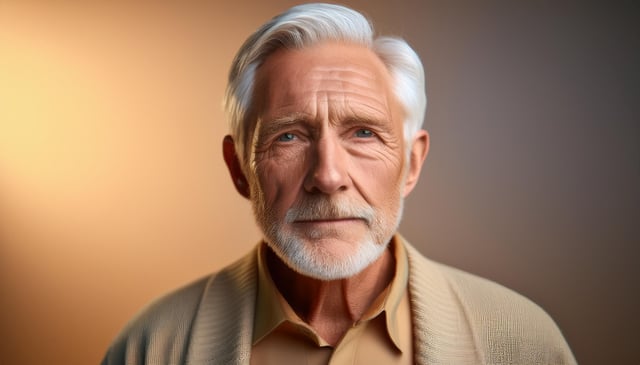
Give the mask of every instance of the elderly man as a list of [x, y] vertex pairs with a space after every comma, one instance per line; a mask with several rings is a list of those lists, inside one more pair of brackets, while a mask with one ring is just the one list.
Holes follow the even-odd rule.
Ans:
[[156, 301], [128, 325], [108, 351], [103, 364], [414, 364], [572, 364], [576, 361], [556, 325], [540, 308], [521, 296], [487, 280], [427, 260], [397, 233], [404, 199], [416, 185], [429, 145], [428, 133], [421, 129], [425, 110], [424, 73], [418, 56], [402, 39], [374, 38], [371, 26], [361, 14], [339, 5], [309, 4], [293, 8], [268, 22], [249, 38], [237, 54], [230, 73], [226, 104], [232, 133], [223, 140], [223, 154], [236, 190], [250, 201], [265, 240], [241, 261]]

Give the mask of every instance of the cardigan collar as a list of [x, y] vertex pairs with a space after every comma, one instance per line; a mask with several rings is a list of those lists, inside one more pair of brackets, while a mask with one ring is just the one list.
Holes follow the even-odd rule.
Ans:
[[[239, 261], [215, 275], [209, 280], [194, 320], [187, 356], [187, 364], [197, 365], [230, 364], [249, 364], [252, 344], [252, 331], [255, 312], [257, 285], [257, 247]], [[397, 244], [404, 244], [409, 258], [409, 288], [413, 327], [415, 363], [427, 365], [450, 363], [453, 358], [456, 364], [480, 364], [471, 327], [462, 305], [443, 274], [438, 264], [426, 259], [399, 235], [395, 236]]]

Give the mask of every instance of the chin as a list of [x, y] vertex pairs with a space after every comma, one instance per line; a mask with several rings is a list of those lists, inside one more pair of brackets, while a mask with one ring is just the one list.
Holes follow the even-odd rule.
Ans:
[[327, 281], [343, 279], [355, 276], [382, 256], [388, 245], [389, 239], [383, 244], [377, 244], [371, 239], [365, 239], [355, 244], [355, 248], [349, 252], [332, 250], [330, 245], [320, 245], [312, 243], [294, 236], [276, 238], [267, 240], [270, 247], [278, 256], [284, 262], [293, 270], [305, 276], [320, 280]]

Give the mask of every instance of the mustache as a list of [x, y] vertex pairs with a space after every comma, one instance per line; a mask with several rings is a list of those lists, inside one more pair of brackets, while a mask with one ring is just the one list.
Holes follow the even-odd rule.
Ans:
[[290, 223], [298, 221], [320, 220], [341, 219], [362, 219], [370, 226], [375, 217], [375, 212], [373, 208], [360, 202], [355, 202], [345, 198], [330, 198], [320, 195], [315, 196], [311, 195], [302, 198], [291, 208], [287, 212], [285, 216], [285, 222]]

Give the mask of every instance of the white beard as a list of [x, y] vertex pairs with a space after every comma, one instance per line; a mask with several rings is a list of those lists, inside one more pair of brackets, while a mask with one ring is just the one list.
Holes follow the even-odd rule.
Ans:
[[[333, 199], [323, 195], [308, 195], [294, 207], [288, 210], [283, 220], [276, 217], [275, 212], [261, 204], [264, 200], [259, 196], [252, 197], [254, 215], [265, 236], [268, 245], [290, 268], [304, 275], [321, 280], [333, 280], [351, 277], [357, 274], [381, 257], [397, 229], [401, 218], [404, 200], [399, 193], [399, 202], [396, 211], [390, 216], [358, 202], [352, 202], [343, 198]], [[345, 218], [348, 217], [357, 217], [367, 224], [367, 233], [354, 244], [345, 242], [345, 246], [352, 246], [349, 255], [339, 255], [325, 247], [319, 241], [338, 234], [338, 232], [326, 231], [306, 231], [302, 233], [291, 229], [291, 224], [297, 220], [328, 219]]]

